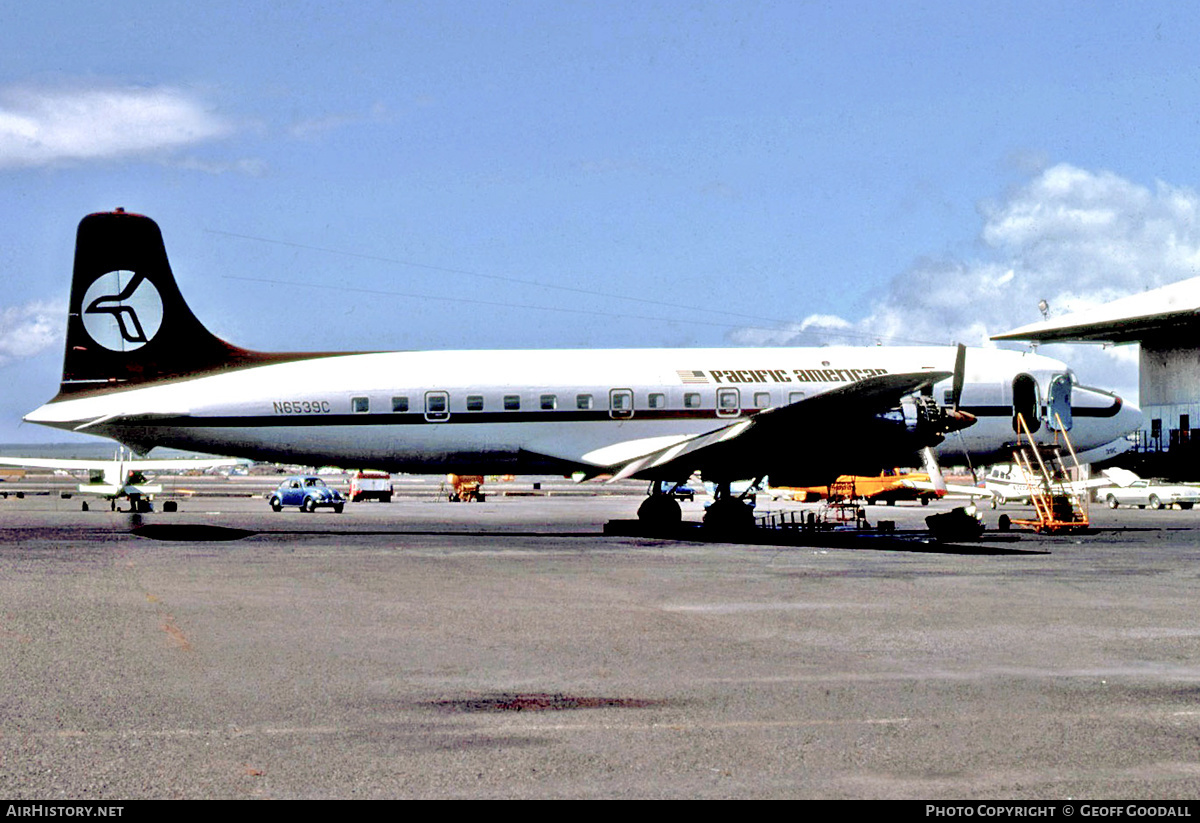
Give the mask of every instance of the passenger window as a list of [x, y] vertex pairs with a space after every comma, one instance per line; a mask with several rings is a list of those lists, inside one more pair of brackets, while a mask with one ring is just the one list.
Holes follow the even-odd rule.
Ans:
[[540, 398], [540, 408], [543, 410], [553, 410], [557, 408], [557, 399], [555, 394], [543, 394]]
[[697, 392], [689, 392], [684, 394], [684, 404], [685, 408], [693, 409], [697, 409], [701, 407], [701, 395]]
[[650, 393], [648, 397], [648, 404], [650, 409], [660, 409], [666, 407], [666, 399], [665, 394], [659, 393]]
[[369, 412], [369, 398], [365, 397], [354, 397], [351, 401], [351, 405], [353, 413], [365, 413]]
[[468, 395], [466, 401], [467, 411], [482, 411], [484, 408], [484, 400], [482, 395]]
[[579, 394], [577, 397], [577, 409], [582, 410], [589, 410], [593, 408], [593, 396], [590, 394]]
[[505, 410], [511, 411], [520, 409], [520, 395], [505, 395], [503, 402]]
[[756, 392], [754, 395], [754, 404], [755, 408], [762, 409], [768, 408], [770, 405], [770, 394], [767, 392]]
[[799, 402], [804, 399], [806, 393], [799, 391], [793, 391], [789, 393], [788, 401], [790, 404]]
[[393, 413], [403, 413], [409, 411], [409, 401], [407, 396], [397, 396], [392, 398], [392, 409]]

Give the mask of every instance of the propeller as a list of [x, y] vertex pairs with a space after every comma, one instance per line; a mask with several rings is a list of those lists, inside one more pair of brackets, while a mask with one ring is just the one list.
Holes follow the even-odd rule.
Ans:
[[976, 416], [959, 409], [965, 381], [966, 349], [964, 344], [958, 343], [957, 348], [951, 387], [951, 408], [944, 411], [945, 417], [942, 430], [947, 434], [968, 427], [976, 422]]
[[940, 497], [944, 496], [947, 492], [946, 483], [932, 446], [926, 446], [921, 452], [923, 466], [930, 479], [931, 484]]
[[955, 412], [958, 412], [965, 380], [966, 346], [960, 342], [957, 346], [956, 356], [952, 380], [952, 407]]
[[[966, 345], [958, 343], [951, 385], [951, 408], [943, 410], [942, 433], [948, 434], [968, 427], [976, 422], [975, 416], [959, 408], [965, 381]], [[921, 452], [923, 465], [938, 496], [944, 496], [946, 492], [946, 483], [932, 446], [926, 446]]]

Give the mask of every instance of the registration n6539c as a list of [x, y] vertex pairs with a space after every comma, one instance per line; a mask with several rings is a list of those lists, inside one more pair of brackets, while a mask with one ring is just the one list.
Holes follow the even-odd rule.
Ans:
[[331, 405], [329, 401], [319, 400], [292, 400], [288, 401], [275, 401], [272, 408], [276, 414], [323, 414], [331, 412]]

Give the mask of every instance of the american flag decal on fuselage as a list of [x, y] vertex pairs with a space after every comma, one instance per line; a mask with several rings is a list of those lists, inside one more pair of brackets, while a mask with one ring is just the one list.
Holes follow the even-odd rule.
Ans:
[[677, 374], [683, 384], [707, 384], [709, 381], [704, 371], [698, 370], [677, 370]]

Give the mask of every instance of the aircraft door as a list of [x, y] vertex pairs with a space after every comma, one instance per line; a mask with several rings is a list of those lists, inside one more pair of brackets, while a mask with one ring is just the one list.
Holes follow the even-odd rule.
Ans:
[[740, 393], [738, 389], [730, 387], [725, 389], [724, 387], [717, 390], [717, 415], [720, 417], [735, 417], [739, 416], [741, 412], [740, 403]]
[[448, 393], [444, 391], [430, 391], [425, 393], [425, 420], [432, 422], [442, 422], [448, 420], [449, 416], [448, 401]]
[[1049, 384], [1048, 401], [1047, 424], [1052, 431], [1069, 431], [1073, 424], [1071, 401], [1071, 392], [1072, 382], [1070, 376], [1065, 374], [1061, 374], [1054, 377]]
[[1012, 405], [1012, 423], [1013, 431], [1019, 433], [1020, 429], [1017, 419], [1019, 415], [1023, 417], [1026, 425], [1031, 433], [1038, 431], [1041, 424], [1039, 412], [1039, 396], [1037, 380], [1028, 374], [1019, 374], [1014, 379], [1012, 385], [1013, 396]]
[[610, 417], [614, 419], [631, 419], [634, 413], [633, 398], [633, 392], [629, 389], [612, 389], [610, 392], [610, 408], [609, 406]]

